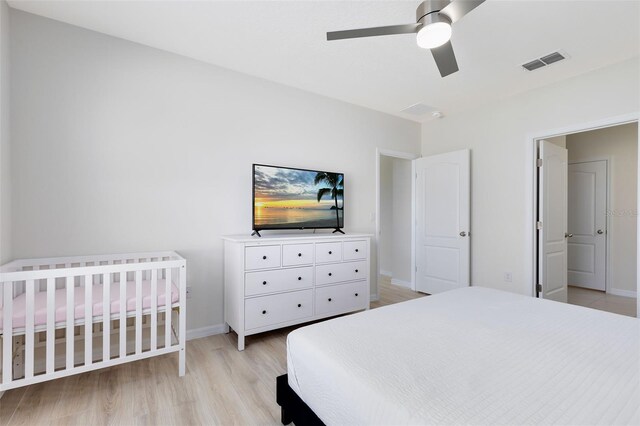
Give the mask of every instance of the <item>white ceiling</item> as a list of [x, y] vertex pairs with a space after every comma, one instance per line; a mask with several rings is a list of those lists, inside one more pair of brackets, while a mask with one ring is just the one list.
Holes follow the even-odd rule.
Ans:
[[[325, 31], [414, 22], [418, 1], [132, 1], [51, 1], [9, 0], [11, 7], [179, 54], [223, 67], [366, 107], [419, 121], [430, 118], [429, 114], [420, 118], [404, 114], [400, 110], [416, 103], [424, 103], [448, 114], [548, 84], [640, 55], [640, 1], [573, 1], [489, 0], [455, 24], [452, 41], [461, 71], [442, 79], [429, 52], [417, 47], [414, 34], [326, 42]], [[518, 65], [559, 49], [568, 52], [570, 59], [533, 72], [525, 72]]]

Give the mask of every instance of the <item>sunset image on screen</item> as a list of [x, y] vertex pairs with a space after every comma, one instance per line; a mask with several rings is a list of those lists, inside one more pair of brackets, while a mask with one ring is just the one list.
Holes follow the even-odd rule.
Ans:
[[343, 198], [344, 178], [343, 174], [282, 168], [270, 166], [254, 165], [254, 229], [303, 228], [343, 228]]

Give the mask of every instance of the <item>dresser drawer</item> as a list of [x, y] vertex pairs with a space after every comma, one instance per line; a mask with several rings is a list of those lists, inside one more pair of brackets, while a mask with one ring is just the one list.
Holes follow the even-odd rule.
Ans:
[[282, 269], [277, 270], [250, 272], [245, 274], [245, 296], [251, 296], [268, 293], [291, 290], [297, 290], [302, 288], [311, 287], [313, 284], [313, 267], [304, 267], [300, 268]]
[[313, 290], [306, 290], [247, 299], [245, 301], [245, 329], [248, 330], [277, 324], [300, 319], [312, 316], [313, 312], [312, 306]]
[[322, 315], [334, 313], [337, 314], [354, 310], [365, 309], [368, 305], [369, 294], [368, 281], [358, 282], [324, 287], [316, 289], [315, 311], [316, 315]]
[[343, 260], [359, 260], [367, 258], [368, 248], [368, 242], [363, 240], [364, 241], [345, 241], [343, 244]]
[[283, 244], [282, 249], [282, 262], [283, 266], [292, 266], [312, 264], [313, 262], [314, 250], [314, 246], [311, 242], [307, 244]]
[[337, 262], [342, 260], [342, 242], [332, 242], [330, 243], [320, 243], [316, 244], [316, 251], [315, 258], [317, 263]]
[[247, 247], [245, 250], [245, 270], [251, 270], [269, 268], [279, 267], [281, 263], [280, 261], [281, 253], [281, 245], [274, 245], [272, 246], [263, 246]]
[[316, 285], [322, 285], [349, 281], [367, 279], [368, 274], [366, 261], [362, 261], [358, 262], [351, 262], [323, 265], [316, 266]]

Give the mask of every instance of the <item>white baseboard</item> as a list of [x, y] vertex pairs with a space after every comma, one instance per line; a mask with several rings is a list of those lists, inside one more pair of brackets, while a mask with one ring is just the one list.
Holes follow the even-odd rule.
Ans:
[[632, 298], [636, 298], [638, 294], [634, 291], [618, 289], [613, 288], [609, 288], [606, 292], [608, 294], [619, 296]]
[[387, 277], [392, 277], [392, 272], [383, 270], [380, 270], [380, 275], [389, 276]]
[[370, 301], [372, 302], [376, 302], [380, 300], [380, 298], [379, 294], [371, 294], [370, 297]]
[[401, 280], [394, 278], [391, 279], [391, 284], [403, 287], [410, 289], [411, 287], [411, 283], [408, 281]]
[[216, 325], [203, 327], [201, 328], [187, 330], [187, 334], [186, 339], [187, 341], [219, 334], [226, 332], [225, 324], [218, 324]]

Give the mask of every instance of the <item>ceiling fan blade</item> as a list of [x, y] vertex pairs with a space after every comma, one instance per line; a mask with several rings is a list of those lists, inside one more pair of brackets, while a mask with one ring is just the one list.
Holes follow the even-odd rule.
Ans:
[[448, 42], [443, 45], [433, 49], [431, 51], [437, 66], [442, 77], [445, 77], [459, 70], [458, 66], [452, 46], [451, 42]]
[[457, 21], [484, 2], [486, 0], [454, 0], [441, 10], [440, 13], [443, 13], [449, 17], [454, 24]]
[[388, 35], [403, 34], [416, 33], [423, 24], [415, 23], [413, 24], [398, 25], [379, 27], [367, 28], [341, 31], [327, 32], [327, 39], [328, 41], [345, 39]]

